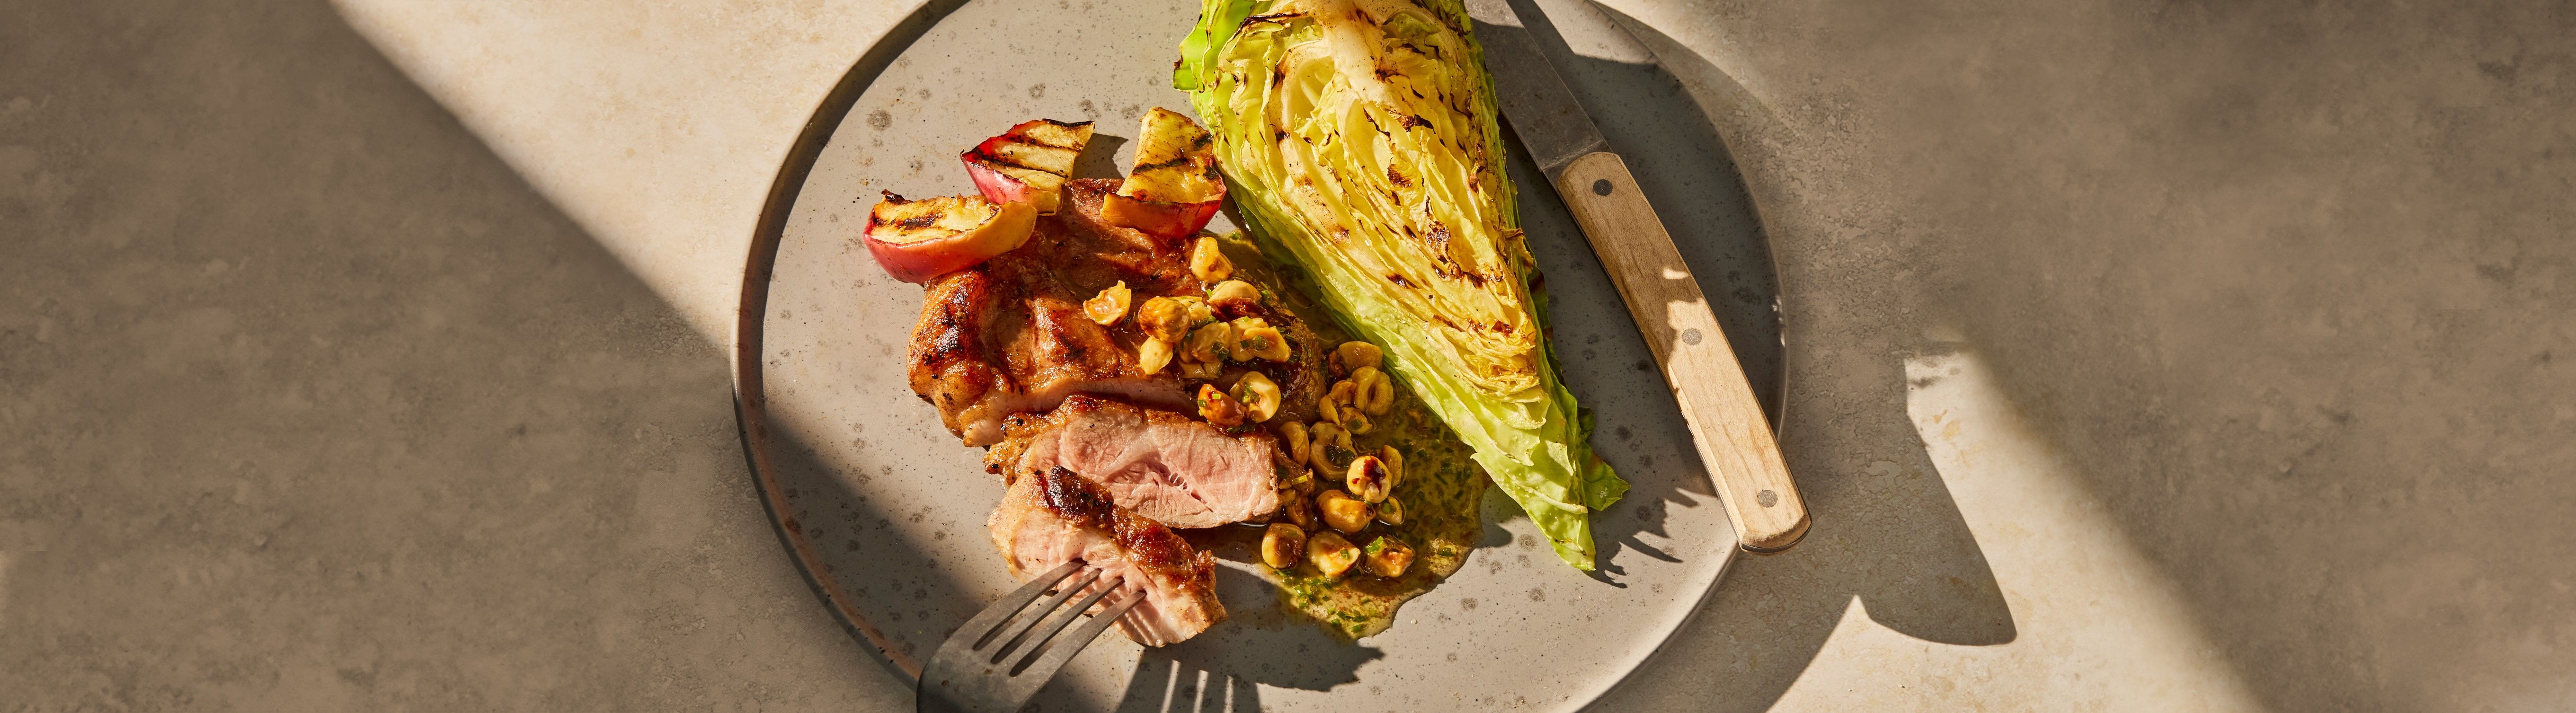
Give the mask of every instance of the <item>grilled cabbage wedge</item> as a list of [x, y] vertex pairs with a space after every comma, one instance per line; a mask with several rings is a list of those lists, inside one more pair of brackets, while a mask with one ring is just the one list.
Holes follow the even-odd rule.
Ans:
[[1560, 558], [1581, 570], [1594, 568], [1588, 514], [1618, 501], [1628, 485], [1590, 451], [1588, 421], [1556, 376], [1557, 363], [1544, 335], [1545, 299], [1539, 275], [1523, 243], [1491, 86], [1462, 4], [1451, 0], [1205, 0], [1199, 24], [1183, 44], [1174, 79], [1215, 134], [1217, 156], [1241, 214], [1264, 253], [1305, 270], [1326, 305], [1349, 331], [1386, 349], [1394, 371], [1475, 451], [1474, 458], [1546, 533]]

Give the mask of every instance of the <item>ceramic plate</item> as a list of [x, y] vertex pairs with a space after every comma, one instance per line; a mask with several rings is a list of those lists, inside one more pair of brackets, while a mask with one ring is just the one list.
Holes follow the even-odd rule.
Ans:
[[[1188, 111], [1186, 97], [1168, 85], [1175, 47], [1195, 19], [1196, 4], [1185, 0], [995, 0], [925, 6], [863, 57], [806, 128], [772, 192], [751, 256], [737, 336], [737, 392], [747, 453], [781, 537], [828, 607], [906, 681], [953, 628], [1014, 585], [982, 526], [1003, 488], [908, 389], [902, 358], [923, 291], [885, 276], [854, 240], [882, 189], [916, 197], [972, 193], [957, 153], [1025, 118], [1092, 119], [1117, 155], [1095, 150], [1080, 174], [1109, 175], [1125, 164], [1138, 117], [1153, 105]], [[1639, 665], [1691, 616], [1738, 549], [1652, 359], [1586, 244], [1523, 156], [1514, 155], [1526, 231], [1556, 300], [1552, 319], [1569, 386], [1598, 415], [1597, 450], [1635, 485], [1625, 501], [1593, 517], [1603, 568], [1590, 574], [1560, 564], [1511, 501], [1488, 489], [1483, 544], [1449, 581], [1403, 607], [1393, 628], [1355, 643], [1337, 640], [1279, 605], [1274, 590], [1237, 561], [1220, 564], [1219, 592], [1233, 619], [1182, 645], [1149, 651], [1113, 635], [1092, 646], [1040, 695], [1041, 710], [1256, 711], [1570, 710], [1583, 706]], [[1729, 295], [1721, 312], [1765, 402], [1778, 403], [1780, 350], [1769, 259], [1733, 168], [1700, 108], [1654, 65], [1558, 56], [1613, 140], [1631, 160], [1713, 295]], [[1570, 29], [1566, 8], [1540, 5]]]

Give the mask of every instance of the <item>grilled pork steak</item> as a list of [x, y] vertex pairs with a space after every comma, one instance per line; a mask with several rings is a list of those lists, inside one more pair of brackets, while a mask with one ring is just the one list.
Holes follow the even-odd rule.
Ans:
[[968, 446], [986, 446], [1002, 440], [1002, 419], [1014, 413], [1049, 410], [1072, 392], [1114, 394], [1139, 403], [1177, 409], [1191, 406], [1175, 371], [1146, 376], [1138, 366], [1136, 352], [1144, 337], [1129, 320], [1108, 328], [1084, 318], [1079, 305], [1120, 280], [1141, 295], [1198, 295], [1202, 290], [1188, 272], [1183, 251], [1135, 231], [1101, 223], [1097, 217], [1103, 195], [1117, 183], [1088, 178], [1068, 183], [1064, 211], [1039, 219], [1037, 232], [1024, 246], [976, 266], [926, 282], [925, 304], [911, 336], [908, 377], [915, 392], [938, 409], [946, 426]]
[[1015, 478], [987, 525], [1013, 576], [1022, 579], [1076, 559], [1103, 571], [1102, 583], [1123, 576], [1122, 588], [1144, 591], [1147, 600], [1133, 609], [1121, 628], [1133, 639], [1148, 646], [1175, 643], [1196, 635], [1227, 616], [1213, 589], [1214, 559], [1162, 525], [1118, 506], [1103, 487], [1060, 467]]
[[1144, 408], [1106, 398], [1076, 394], [1045, 416], [1016, 415], [1006, 421], [1007, 441], [988, 455], [988, 464], [1012, 479], [1060, 468], [1102, 485], [1119, 505], [1172, 528], [1204, 528], [1268, 517], [1280, 507], [1273, 458], [1277, 441], [1262, 431], [1235, 437], [1175, 412]]

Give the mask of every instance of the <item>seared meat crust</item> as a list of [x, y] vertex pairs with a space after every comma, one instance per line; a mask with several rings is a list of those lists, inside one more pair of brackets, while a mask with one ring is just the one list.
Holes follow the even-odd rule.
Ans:
[[1067, 184], [1067, 210], [1040, 220], [1037, 234], [1019, 249], [927, 283], [923, 309], [910, 338], [908, 376], [915, 393], [938, 409], [944, 424], [968, 446], [992, 445], [1003, 438], [1001, 420], [1013, 413], [1049, 410], [1072, 392], [1110, 393], [1141, 403], [1177, 409], [1191, 405], [1174, 371], [1146, 376], [1136, 363], [1136, 347], [1144, 340], [1131, 321], [1107, 328], [1084, 318], [1079, 306], [1101, 290], [1122, 281], [1140, 295], [1196, 295], [1201, 291], [1188, 272], [1183, 251], [1132, 230], [1104, 224], [1097, 217], [1103, 195], [1115, 188], [1116, 182], [1084, 178]]
[[1061, 468], [1032, 474], [1015, 480], [987, 523], [989, 531], [1014, 577], [1024, 578], [1076, 559], [1103, 571], [1103, 583], [1118, 577], [1121, 588], [1144, 592], [1147, 598], [1122, 621], [1122, 630], [1141, 644], [1162, 645], [1185, 640], [1223, 620], [1227, 615], [1214, 590], [1214, 556], [1195, 548], [1165, 526], [1119, 507], [1105, 488]]
[[987, 468], [1013, 479], [1048, 470], [1065, 469], [1103, 486], [1119, 505], [1172, 528], [1209, 528], [1237, 522], [1264, 520], [1279, 508], [1276, 438], [1261, 430], [1234, 437], [1176, 412], [1145, 408], [1094, 395], [1076, 394], [1046, 415], [1017, 414], [1006, 418], [1006, 439], [986, 455]]

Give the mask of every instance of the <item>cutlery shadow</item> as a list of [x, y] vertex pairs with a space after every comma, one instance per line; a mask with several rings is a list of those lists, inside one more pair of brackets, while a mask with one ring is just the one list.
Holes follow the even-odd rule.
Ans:
[[[1319, 691], [1358, 681], [1357, 668], [1385, 656], [1381, 649], [1332, 637], [1318, 622], [1286, 609], [1278, 587], [1254, 571], [1262, 566], [1249, 546], [1237, 542], [1212, 551], [1220, 559], [1217, 589], [1229, 612], [1229, 621], [1191, 640], [1145, 652], [1145, 660], [1165, 659], [1176, 665], [1227, 678], [1282, 688]], [[1150, 678], [1140, 669], [1139, 678]]]
[[[951, 561], [938, 558], [920, 530], [935, 529], [932, 538], [985, 537], [980, 516], [938, 521], [942, 514], [893, 506], [886, 492], [869, 493], [868, 483], [879, 477], [895, 477], [902, 469], [872, 461], [867, 447], [818, 449], [792, 428], [772, 426], [761, 440], [773, 480], [762, 479], [762, 489], [775, 487], [789, 508], [777, 517], [779, 535], [804, 566], [809, 585], [856, 641], [879, 647], [884, 668], [907, 685], [917, 677], [918, 666], [958, 625], [988, 605], [991, 594], [968, 584], [958, 568], [998, 566], [973, 559]], [[1173, 690], [1197, 691], [1196, 684], [1172, 684], [1175, 668], [1213, 678], [1216, 700], [1253, 701], [1255, 684], [1320, 691], [1356, 681], [1358, 667], [1384, 656], [1378, 649], [1335, 639], [1315, 624], [1281, 610], [1275, 586], [1251, 572], [1231, 571], [1216, 576], [1218, 593], [1232, 619], [1191, 640], [1163, 648], [1146, 650], [1120, 704], [1123, 711], [1153, 700], [1202, 700]], [[1108, 695], [1068, 676], [1049, 683], [1034, 699], [1044, 706], [1080, 706]], [[1084, 657], [1112, 656], [1128, 644], [1113, 632], [1092, 643]], [[1219, 551], [1221, 570], [1242, 568], [1250, 553]], [[963, 472], [956, 477], [988, 477], [981, 473]]]
[[[1699, 550], [1689, 543], [1651, 544], [1644, 538], [1671, 539], [1666, 524], [1669, 507], [1716, 507], [1719, 502], [1680, 413], [1625, 303], [1552, 185], [1514, 135], [1506, 167], [1519, 191], [1520, 214], [1529, 249], [1547, 276], [1552, 344], [1565, 383], [1594, 416], [1594, 450], [1631, 484], [1626, 500], [1594, 516], [1597, 580], [1618, 588], [1628, 556], [1677, 561]], [[1725, 144], [1700, 108], [1660, 66], [1598, 60], [1572, 52], [1546, 12], [1524, 1], [1513, 3], [1532, 37], [1586, 107], [1603, 135], [1623, 156], [1703, 289], [1752, 390], [1775, 429], [1780, 429], [1787, 359], [1778, 304], [1779, 290], [1767, 237]]]
[[[2001, 645], [2017, 637], [2010, 606], [1911, 424], [1901, 348], [1823, 350], [1849, 340], [1819, 339], [1809, 351], [1789, 352], [1770, 240], [1720, 124], [1769, 121], [1770, 113], [1721, 69], [1636, 20], [1590, 4], [1515, 0], [1516, 9], [1614, 148], [1623, 154], [1701, 284], [1773, 425], [1815, 522], [1805, 542], [1786, 554], [1745, 558], [1661, 652], [1593, 706], [1599, 710], [1627, 710], [1666, 704], [1760, 711], [1780, 699], [1855, 603], [1880, 624], [1922, 640], [1959, 645]], [[1593, 518], [1602, 580], [1615, 583], [1628, 557], [1686, 558], [1687, 542], [1660, 546], [1670, 508], [1718, 505], [1688, 433], [1637, 329], [1560, 199], [1517, 147], [1512, 161], [1531, 251], [1550, 276], [1584, 272], [1586, 278], [1549, 280], [1555, 340], [1569, 387], [1596, 409], [1595, 448], [1633, 484], [1627, 499]], [[1557, 21], [1622, 29], [1664, 59], [1660, 64], [1590, 57], [1568, 47]], [[1654, 398], [1602, 401], [1593, 395], [1647, 392]], [[1784, 388], [1791, 370], [1802, 375], [1797, 391]]]
[[[1797, 365], [1806, 365], [1815, 388], [1781, 404], [1786, 413], [1804, 412], [1796, 405], [1813, 404], [1817, 411], [1865, 414], [1872, 425], [1859, 430], [1853, 442], [1871, 448], [1874, 455], [1836, 464], [1823, 454], [1799, 448], [1800, 436], [1823, 428], [1774, 414], [1774, 426], [1795, 467], [1803, 461], [1818, 476], [1801, 482], [1812, 502], [1820, 493], [1838, 502], [1816, 518], [1849, 518], [1840, 535], [1868, 535], [1866, 552], [1917, 565], [1916, 574], [1947, 585], [1911, 594], [1890, 590], [1906, 576], [1885, 577], [1858, 587], [1873, 619], [1917, 638], [1951, 644], [1994, 645], [2015, 639], [2010, 612], [1981, 553], [1946, 488], [1940, 482], [1908, 411], [1904, 359], [1928, 347], [1910, 336], [1892, 339], [1890, 348], [1876, 354], [1800, 353]], [[1770, 111], [1722, 70], [1659, 31], [1608, 8], [1586, 3], [1665, 60], [1642, 66], [1582, 57], [1576, 60], [1577, 71], [1590, 75], [1621, 73], [1695, 106], [1699, 111], [1664, 115], [1676, 125], [1621, 126], [1611, 134], [1614, 145], [1685, 131], [1703, 134], [1703, 145], [1716, 148], [1717, 172], [1728, 179], [1715, 194], [1722, 200], [1741, 200], [1748, 221], [1757, 211], [1721, 131], [1706, 120], [1723, 112], [1760, 125], [1774, 122]], [[1857, 471], [1927, 481], [1925, 488], [1898, 501], [1861, 506], [1836, 497], [1857, 486], [1833, 475]], [[1673, 194], [1669, 201], [1696, 201], [1687, 179], [1640, 186], [1653, 195], [1659, 185]], [[1701, 246], [1722, 266], [1724, 245]], [[1770, 265], [1767, 239], [1761, 241], [1765, 265]], [[1796, 367], [1783, 361], [1781, 381]], [[1742, 229], [1761, 232], [1758, 219]], [[1691, 258], [1694, 247], [1685, 244], [1682, 251]], [[1765, 303], [1779, 304], [1776, 292]], [[1938, 599], [1958, 608], [1933, 604]]]
[[1150, 650], [1142, 660], [1116, 713], [1258, 713], [1262, 710], [1257, 683], [1249, 679], [1200, 668]]
[[[1661, 212], [1687, 262], [1699, 276], [1757, 395], [1769, 410], [1819, 525], [1799, 551], [1738, 565], [1733, 587], [1713, 596], [1665, 648], [1692, 652], [1640, 667], [1611, 699], [1670, 695], [1673, 681], [1714, 682], [1721, 690], [1684, 692], [1693, 698], [1767, 707], [1796, 679], [1856, 597], [1868, 604], [1871, 617], [1915, 637], [1955, 644], [2002, 644], [2015, 636], [2010, 614], [1981, 555], [1924, 455], [1906, 414], [1902, 365], [1891, 353], [1796, 355], [1804, 363], [1825, 367], [1830, 383], [1798, 402], [1835, 416], [1835, 436], [1861, 419], [1862, 449], [1801, 449], [1799, 423], [1782, 419], [1788, 361], [1779, 309], [1779, 283], [1757, 210], [1710, 110], [1707, 87], [1735, 85], [1713, 66], [1682, 66], [1683, 79], [1657, 64], [1603, 60], [1570, 52], [1544, 14], [1524, 9], [1533, 33], [1595, 116], [1607, 140], [1637, 160], [1630, 168]], [[1559, 200], [1520, 152], [1512, 152], [1508, 169], [1520, 186], [1530, 249], [1551, 276], [1553, 343], [1565, 383], [1598, 410], [1595, 445], [1634, 485], [1627, 500], [1595, 517], [1600, 581], [1616, 587], [1630, 557], [1688, 558], [1668, 541], [1670, 508], [1716, 504], [1687, 432], [1625, 308]], [[1258, 709], [1258, 684], [1321, 691], [1349, 681], [1378, 652], [1329, 641], [1324, 661], [1300, 655], [1326, 635], [1305, 623], [1237, 621], [1193, 642], [1145, 653], [1122, 695], [1121, 710]], [[982, 605], [943, 564], [899, 544], [883, 559], [821, 553], [817, 588], [842, 585], [846, 571], [893, 579], [911, 590], [873, 588], [858, 597], [910, 596], [884, 606], [890, 628], [936, 617], [947, 623], [932, 630], [881, 631], [890, 652], [921, 653]], [[838, 549], [827, 544], [898, 515], [884, 503], [871, 503], [801, 448], [783, 448], [805, 459], [782, 470], [780, 487], [827, 498], [791, 514], [821, 550], [872, 550], [853, 537]], [[1893, 497], [1856, 498], [1855, 483], [1827, 475], [1879, 466], [1915, 476]], [[1227, 601], [1250, 619], [1276, 598], [1254, 577], [1219, 577]], [[1751, 675], [1663, 672], [1729, 657], [1754, 659]], [[1115, 143], [1104, 143], [1081, 159], [1084, 174], [1114, 167]], [[1089, 699], [1056, 682], [1041, 701]], [[1755, 592], [1759, 609], [1747, 609], [1743, 592]], [[1762, 575], [1783, 568], [1797, 576]]]

